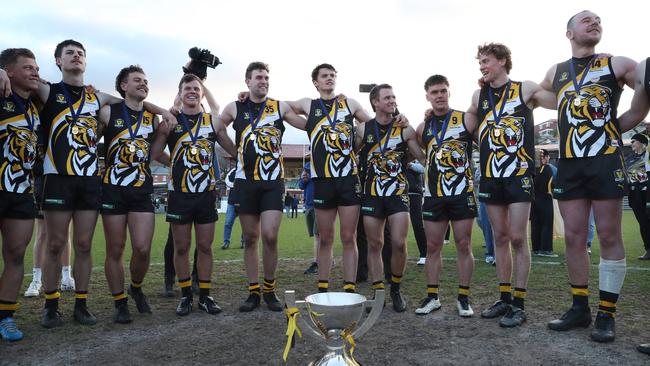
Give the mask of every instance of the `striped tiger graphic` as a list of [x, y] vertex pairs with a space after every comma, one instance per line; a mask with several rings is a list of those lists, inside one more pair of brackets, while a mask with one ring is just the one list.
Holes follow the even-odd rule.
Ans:
[[493, 152], [488, 158], [488, 163], [494, 177], [504, 176], [505, 173], [515, 171], [519, 162], [519, 158], [518, 154], [524, 145], [523, 132], [523, 118], [509, 116], [505, 116], [500, 119], [499, 124], [492, 124], [491, 128], [488, 128], [488, 136], [489, 147]]
[[[148, 161], [150, 145], [147, 141], [141, 138], [132, 140], [121, 139], [117, 152], [114, 156], [113, 162], [111, 163], [109, 175], [110, 184], [115, 185], [128, 185], [132, 184], [137, 187], [142, 186], [148, 174], [146, 167]], [[131, 152], [130, 148], [131, 144], [135, 146], [135, 151]]]
[[338, 123], [333, 127], [327, 124], [321, 125], [321, 130], [323, 134], [323, 140], [327, 155], [326, 159], [331, 176], [337, 177], [344, 176], [353, 164], [352, 157], [352, 127], [345, 123]]
[[467, 161], [466, 144], [453, 140], [449, 140], [443, 142], [438, 151], [442, 154], [439, 160], [434, 153], [435, 164], [438, 171], [438, 185], [437, 189], [445, 196], [449, 196], [461, 194], [467, 187], [467, 180], [464, 178], [469, 171], [467, 168]]
[[256, 172], [255, 176], [259, 176], [263, 180], [273, 180], [279, 177], [282, 169], [281, 164], [281, 154], [282, 132], [277, 128], [271, 125], [267, 125], [256, 129], [252, 138], [255, 151], [258, 156], [256, 160], [255, 170]]
[[71, 148], [67, 158], [67, 166], [75, 172], [75, 175], [94, 175], [97, 169], [96, 160], [96, 154], [97, 122], [95, 118], [83, 116], [79, 116], [75, 122], [70, 116], [66, 116], [67, 127], [66, 134], [68, 144]]
[[198, 149], [196, 154], [191, 153], [192, 142], [183, 142], [178, 154], [184, 166], [183, 183], [187, 188], [187, 192], [202, 192], [208, 190], [209, 187], [215, 183], [211, 181], [214, 174], [211, 170], [213, 169], [213, 147], [210, 141], [205, 139], [199, 139], [194, 146]]
[[37, 138], [35, 133], [26, 128], [13, 126], [9, 124], [6, 130], [8, 134], [3, 147], [4, 155], [4, 164], [0, 167], [2, 190], [20, 193], [25, 192], [31, 185], [31, 178], [29, 174], [32, 168], [37, 155], [36, 146], [37, 142]]
[[383, 154], [374, 151], [368, 159], [368, 165], [372, 167], [373, 171], [373, 179], [370, 194], [374, 196], [386, 196], [399, 195], [405, 193], [406, 185], [407, 181], [402, 169], [402, 162], [403, 153], [395, 151], [388, 151]]
[[[607, 132], [605, 126], [611, 119], [611, 106], [609, 98], [611, 91], [609, 88], [596, 84], [591, 84], [580, 89], [579, 93], [574, 91], [570, 91], [566, 92], [566, 99], [568, 104], [565, 112], [567, 120], [572, 127], [569, 131], [569, 143], [576, 156], [592, 156], [607, 146]], [[579, 100], [578, 106], [574, 101]]]

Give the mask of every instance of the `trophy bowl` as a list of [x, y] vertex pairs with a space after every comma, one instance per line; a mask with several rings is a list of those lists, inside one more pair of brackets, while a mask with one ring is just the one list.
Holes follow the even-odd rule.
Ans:
[[327, 337], [328, 330], [345, 330], [352, 331], [360, 321], [364, 313], [366, 298], [360, 294], [340, 292], [330, 292], [309, 295], [305, 299], [309, 312], [309, 315], [313, 323], [324, 333], [323, 336]]
[[[350, 365], [355, 366], [360, 364], [352, 356], [355, 345], [355, 340], [367, 332], [378, 319], [383, 309], [385, 294], [383, 290], [377, 290], [373, 300], [367, 300], [365, 296], [356, 293], [338, 292], [332, 292], [313, 294], [306, 297], [304, 301], [296, 301], [294, 291], [285, 291], [285, 298], [288, 309], [287, 314], [291, 318], [290, 313], [294, 316], [293, 320], [295, 325], [296, 317], [302, 328], [307, 330], [307, 334], [325, 340], [328, 354], [309, 364], [317, 366]], [[304, 306], [308, 312], [308, 317], [297, 317], [299, 310], [299, 306]], [[371, 311], [364, 320], [365, 307], [370, 307]], [[285, 351], [285, 361], [288, 351], [289, 343]], [[350, 347], [349, 352], [346, 346]]]

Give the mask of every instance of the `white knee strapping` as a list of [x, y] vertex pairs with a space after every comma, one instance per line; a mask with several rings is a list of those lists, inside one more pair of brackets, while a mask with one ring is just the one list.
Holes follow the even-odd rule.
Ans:
[[624, 282], [626, 271], [626, 259], [624, 258], [620, 260], [608, 260], [601, 257], [599, 267], [599, 289], [605, 291], [617, 294], [619, 294]]

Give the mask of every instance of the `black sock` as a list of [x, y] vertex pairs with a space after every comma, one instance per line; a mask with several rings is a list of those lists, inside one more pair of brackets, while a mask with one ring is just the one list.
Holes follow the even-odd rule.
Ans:
[[511, 283], [499, 283], [500, 299], [506, 303], [510, 304], [511, 302], [512, 304], [512, 293], [511, 295], [512, 290]]
[[87, 299], [88, 295], [87, 291], [75, 291], [75, 307], [87, 307]]
[[429, 298], [438, 299], [439, 284], [429, 284], [427, 287], [427, 297]]
[[603, 291], [605, 290], [599, 290], [599, 305], [598, 312], [601, 313], [606, 314], [612, 317], [615, 317], [616, 311], [616, 303], [618, 299], [619, 295], [611, 292]]
[[182, 297], [192, 298], [192, 292], [191, 285], [192, 287], [192, 282], [191, 278], [186, 278], [188, 279], [179, 279], [178, 282], [182, 293]]
[[573, 307], [582, 308], [582, 309], [589, 308], [588, 298], [589, 292], [587, 285], [571, 285], [571, 290], [573, 301]]
[[356, 291], [356, 284], [353, 282], [347, 282], [347, 280], [344, 284], [344, 291], [350, 293], [355, 293]]
[[524, 308], [524, 303], [526, 295], [526, 289], [522, 288], [516, 288], [515, 286], [513, 299], [512, 304], [512, 305], [519, 308], [523, 310]]
[[112, 294], [114, 300], [114, 304], [116, 308], [122, 305], [126, 305], [128, 300], [128, 298], [124, 291], [120, 291], [122, 292]]

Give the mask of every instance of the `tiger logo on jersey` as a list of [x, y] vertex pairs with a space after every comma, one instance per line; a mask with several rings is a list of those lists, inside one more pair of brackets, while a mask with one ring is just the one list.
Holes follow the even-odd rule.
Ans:
[[351, 162], [352, 144], [351, 142], [352, 130], [351, 126], [345, 123], [338, 123], [333, 127], [324, 123], [321, 127], [321, 130], [324, 136], [323, 141], [324, 139], [325, 148], [328, 155], [327, 159], [329, 166], [329, 170], [332, 174], [332, 176], [343, 176], [345, 168], [349, 167]]
[[187, 169], [184, 169], [183, 183], [187, 188], [187, 192], [201, 192], [207, 190], [214, 182], [211, 181], [214, 174], [210, 171], [213, 169], [213, 147], [209, 141], [205, 139], [198, 139], [195, 145], [196, 153], [192, 154], [192, 144], [189, 142], [183, 142], [180, 152], [183, 165]]
[[31, 170], [36, 157], [36, 145], [37, 141], [36, 134], [25, 128], [7, 125], [7, 137], [4, 144], [3, 149], [5, 153], [5, 162], [0, 169], [0, 174], [2, 174], [2, 186], [4, 190], [15, 192], [23, 192], [31, 183], [30, 178], [26, 171]]
[[78, 175], [83, 175], [84, 172], [94, 173], [96, 169], [96, 141], [97, 121], [93, 118], [84, 116], [80, 116], [74, 121], [71, 116], [66, 116], [66, 121], [68, 126], [67, 131], [67, 142], [71, 149], [68, 156], [67, 165]]
[[[586, 157], [590, 149], [597, 151], [606, 145], [607, 133], [604, 127], [606, 123], [611, 120], [611, 106], [609, 98], [611, 91], [609, 88], [596, 84], [592, 84], [580, 89], [579, 93], [572, 91], [566, 92], [566, 98], [568, 105], [566, 109], [567, 122], [574, 127], [570, 131], [570, 141], [572, 149], [577, 152], [584, 152]], [[579, 103], [575, 103], [576, 99]]]
[[519, 161], [518, 154], [524, 145], [523, 134], [523, 127], [524, 119], [519, 117], [505, 116], [500, 119], [499, 124], [493, 124], [488, 130], [488, 137], [489, 147], [494, 153], [490, 154], [488, 161], [493, 177], [499, 177], [504, 175], [504, 173], [516, 170]]
[[[110, 175], [110, 183], [114, 185], [129, 184], [133, 183], [134, 186], [142, 186], [147, 176], [147, 172], [145, 168], [145, 164], [148, 160], [149, 151], [150, 145], [145, 139], [138, 138], [133, 140], [122, 140], [114, 157], [111, 168]], [[130, 146], [135, 146], [135, 150], [131, 151]]]
[[271, 180], [275, 179], [279, 176], [281, 169], [280, 165], [281, 149], [281, 144], [282, 134], [280, 130], [274, 126], [268, 125], [256, 129], [252, 139], [255, 150], [258, 156], [256, 160], [256, 165], [255, 169], [257, 173], [256, 176], [260, 176], [262, 180]]
[[404, 153], [395, 151], [388, 151], [383, 154], [375, 152], [368, 158], [368, 164], [372, 167], [374, 174], [370, 194], [374, 196], [387, 196], [398, 195], [405, 193], [407, 180], [403, 173], [401, 161]]
[[445, 196], [457, 195], [463, 192], [467, 187], [465, 176], [468, 171], [467, 166], [467, 161], [466, 144], [455, 140], [451, 140], [443, 142], [439, 150], [440, 158], [435, 157], [435, 161], [436, 167], [439, 173], [439, 185], [438, 190]]

